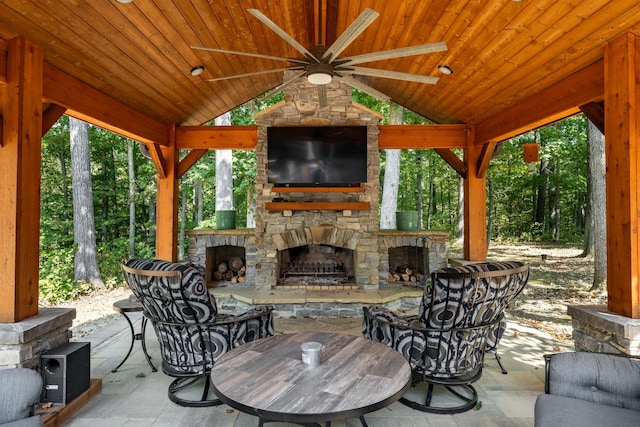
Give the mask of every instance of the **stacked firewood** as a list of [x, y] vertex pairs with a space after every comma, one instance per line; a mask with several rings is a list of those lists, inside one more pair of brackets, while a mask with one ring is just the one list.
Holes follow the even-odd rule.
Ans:
[[389, 271], [388, 276], [388, 283], [401, 282], [415, 283], [421, 281], [423, 277], [423, 274], [414, 269], [407, 267], [399, 267], [394, 271]]
[[219, 281], [228, 281], [233, 284], [246, 282], [246, 267], [241, 257], [234, 256], [227, 261], [220, 262], [217, 267], [217, 270], [213, 274], [213, 279]]

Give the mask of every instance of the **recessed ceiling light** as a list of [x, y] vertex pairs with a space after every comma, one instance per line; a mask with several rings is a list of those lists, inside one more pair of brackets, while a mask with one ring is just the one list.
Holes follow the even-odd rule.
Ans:
[[438, 69], [440, 73], [445, 75], [449, 75], [453, 74], [453, 71], [449, 66], [445, 65], [440, 65], [439, 64]]
[[122, 4], [127, 4], [133, 2], [133, 0], [115, 0], [118, 2]]
[[191, 76], [197, 76], [201, 75], [204, 71], [204, 66], [199, 66], [192, 68], [189, 72]]

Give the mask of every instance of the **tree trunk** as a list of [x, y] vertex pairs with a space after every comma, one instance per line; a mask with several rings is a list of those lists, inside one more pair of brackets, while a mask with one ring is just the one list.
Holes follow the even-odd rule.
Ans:
[[247, 191], [247, 203], [246, 228], [256, 228], [256, 222], [255, 218], [256, 212], [256, 200], [253, 192], [250, 187]]
[[[61, 214], [64, 220], [65, 224], [67, 224], [68, 216], [68, 211], [65, 207], [69, 206], [69, 195], [67, 169], [65, 152], [63, 146], [60, 147], [59, 157], [61, 169], [61, 173], [63, 197], [64, 203], [65, 208]], [[63, 234], [66, 235], [69, 233], [69, 229], [65, 226], [63, 230]]]
[[588, 145], [592, 184], [590, 193], [591, 211], [593, 228], [594, 252], [594, 278], [591, 290], [605, 289], [607, 278], [606, 214], [606, 188], [605, 173], [606, 169], [605, 160], [605, 136], [590, 122], [588, 122]]
[[486, 247], [488, 251], [492, 235], [493, 221], [493, 210], [494, 198], [492, 181], [487, 179], [488, 195], [488, 212], [487, 214]]
[[418, 214], [418, 229], [423, 229], [423, 189], [423, 154], [422, 150], [416, 150], [415, 154], [416, 158], [417, 173], [416, 176], [416, 207]]
[[129, 183], [129, 246], [128, 257], [132, 259], [135, 255], [135, 216], [136, 212], [135, 205], [135, 175], [134, 152], [134, 148], [137, 144], [133, 140], [129, 139], [128, 142], [128, 161]]
[[[385, 152], [385, 167], [381, 205], [380, 225], [380, 229], [396, 229], [396, 216], [398, 197], [398, 191], [400, 175], [400, 161], [401, 151], [398, 149], [387, 149]], [[403, 108], [395, 104], [391, 104], [389, 119], [389, 124], [402, 124], [403, 118]]]
[[70, 117], [70, 142], [74, 214], [74, 238], [77, 248], [74, 261], [74, 280], [90, 283], [97, 288], [105, 289], [98, 266], [94, 216], [91, 168], [89, 147], [88, 124]]
[[464, 180], [462, 177], [458, 177], [458, 198], [457, 221], [455, 233], [456, 240], [456, 244], [462, 244], [464, 237]]
[[194, 195], [194, 205], [195, 218], [194, 218], [196, 225], [200, 225], [203, 220], [204, 208], [204, 192], [203, 183], [201, 179], [197, 179], [193, 181]]
[[182, 191], [182, 199], [180, 205], [180, 220], [178, 242], [178, 260], [184, 260], [185, 256], [184, 244], [185, 230], [187, 218], [187, 209], [188, 197], [186, 189]]
[[[216, 166], [215, 207], [216, 211], [234, 210], [232, 168], [232, 150], [217, 150], [215, 154]], [[227, 126], [231, 124], [231, 118], [230, 113], [226, 113], [218, 117], [214, 121], [216, 126]]]
[[560, 177], [560, 160], [556, 156], [554, 163], [554, 173], [556, 177], [554, 187], [552, 209], [551, 215], [552, 219], [553, 231], [553, 237], [555, 242], [558, 242], [560, 239], [560, 189], [559, 181]]

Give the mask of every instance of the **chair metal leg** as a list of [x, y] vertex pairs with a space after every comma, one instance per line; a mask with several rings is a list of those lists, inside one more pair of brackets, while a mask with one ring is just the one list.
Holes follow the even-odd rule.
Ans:
[[502, 374], [506, 374], [505, 375], [508, 373], [504, 367], [501, 361], [501, 359], [498, 353], [496, 351], [495, 356], [496, 360], [501, 370]]

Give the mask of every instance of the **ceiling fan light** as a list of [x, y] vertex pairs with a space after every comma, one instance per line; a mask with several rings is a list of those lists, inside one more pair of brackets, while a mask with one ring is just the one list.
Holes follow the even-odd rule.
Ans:
[[309, 83], [316, 85], [323, 85], [331, 83], [332, 79], [333, 76], [331, 74], [322, 72], [317, 72], [312, 74], [308, 74], [307, 79]]
[[201, 75], [204, 71], [204, 66], [199, 66], [192, 68], [189, 73], [192, 76], [197, 76]]
[[438, 66], [438, 69], [440, 73], [445, 75], [449, 75], [453, 74], [453, 70], [448, 66], [443, 64]]
[[307, 79], [309, 83], [316, 85], [325, 85], [331, 83], [333, 75], [333, 66], [329, 64], [323, 63], [312, 63], [307, 66], [306, 71]]

